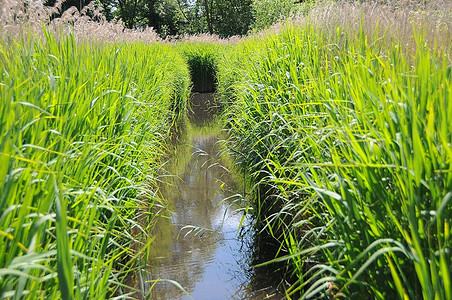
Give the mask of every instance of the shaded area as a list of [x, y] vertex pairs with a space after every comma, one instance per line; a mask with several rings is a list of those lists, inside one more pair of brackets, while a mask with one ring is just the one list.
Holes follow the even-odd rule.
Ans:
[[192, 93], [190, 100], [191, 104], [191, 109], [192, 111], [189, 117], [190, 122], [195, 125], [200, 126], [204, 125], [212, 121], [217, 111], [217, 107], [215, 103], [215, 99], [213, 91], [208, 93]]

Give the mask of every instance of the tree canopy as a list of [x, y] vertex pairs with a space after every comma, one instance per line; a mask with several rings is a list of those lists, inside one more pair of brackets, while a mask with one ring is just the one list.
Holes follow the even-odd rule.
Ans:
[[[116, 18], [120, 19], [128, 29], [138, 29], [152, 26], [162, 38], [176, 35], [205, 33], [216, 34], [222, 37], [228, 37], [236, 35], [245, 35], [252, 29], [259, 30], [272, 24], [282, 17], [286, 17], [295, 12], [296, 4], [301, 1], [289, 0], [93, 0], [98, 7], [102, 7], [105, 17], [109, 20]], [[61, 12], [73, 6], [80, 10], [92, 0], [67, 0], [62, 4]], [[56, 0], [44, 0], [45, 5], [55, 5]]]
[[252, 24], [253, 19], [252, 8], [252, 0], [97, 0], [98, 4], [102, 6], [107, 17], [111, 17], [115, 16], [121, 19], [128, 28], [142, 28], [148, 26], [152, 27], [163, 37], [170, 35], [205, 33], [216, 34], [222, 37], [247, 34]]

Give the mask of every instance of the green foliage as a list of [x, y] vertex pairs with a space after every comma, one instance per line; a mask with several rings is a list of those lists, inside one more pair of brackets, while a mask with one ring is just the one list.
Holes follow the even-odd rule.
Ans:
[[194, 1], [186, 0], [98, 0], [104, 9], [106, 16], [115, 15], [121, 19], [128, 28], [142, 28], [148, 26], [154, 28], [162, 38], [170, 36], [188, 34], [196, 34], [205, 33], [216, 34], [222, 37], [227, 37], [235, 35], [243, 35], [247, 33], [252, 23], [253, 18], [251, 4], [251, 0], [198, 0]]
[[216, 78], [218, 69], [219, 58], [222, 52], [225, 48], [223, 46], [211, 43], [184, 43], [177, 46], [177, 48], [185, 58], [189, 68], [193, 85], [192, 90], [195, 92], [215, 92], [217, 80]]
[[452, 189], [452, 134], [452, 123], [447, 120], [452, 113], [452, 79], [447, 55], [428, 49], [422, 36], [416, 35], [417, 47], [414, 57], [410, 57], [391, 41], [386, 47], [380, 36], [366, 36], [363, 29], [354, 36], [335, 35], [326, 35], [314, 27], [298, 28], [288, 26], [281, 34], [245, 41], [225, 56], [218, 73], [219, 92], [230, 101], [226, 124], [230, 135], [229, 145], [235, 154], [237, 162], [255, 185], [254, 210], [261, 227], [280, 241], [283, 257], [275, 260], [290, 262], [296, 282], [287, 294], [301, 293], [302, 298], [339, 296], [382, 299], [397, 298], [452, 299], [450, 267], [452, 263], [450, 225], [452, 221], [451, 193]]
[[253, 20], [252, 8], [251, 6], [252, 0], [237, 0], [223, 1], [218, 0], [213, 3], [213, 33], [217, 34], [221, 37], [229, 37], [235, 35], [243, 35], [247, 34], [251, 27]]
[[130, 247], [136, 235], [138, 207], [151, 207], [155, 200], [156, 170], [165, 147], [165, 140], [185, 112], [189, 81], [188, 69], [180, 55], [168, 46], [139, 44], [107, 45], [92, 43], [77, 43], [73, 37], [62, 37], [58, 40], [48, 34], [45, 40], [33, 39], [0, 45], [0, 206], [0, 298], [79, 298], [102, 299], [117, 293], [124, 294], [123, 286], [124, 274], [133, 269], [135, 255]]
[[185, 30], [189, 31], [190, 30], [185, 28], [189, 25], [179, 5], [178, 1], [173, 1], [166, 0], [164, 1], [154, 1], [153, 6], [154, 12], [150, 6], [148, 15], [148, 25], [154, 27], [161, 37], [164, 38], [168, 36], [175, 35], [185, 32]]
[[315, 6], [316, 0], [295, 1], [291, 0], [253, 0], [252, 5], [253, 23], [251, 27], [254, 32], [258, 32], [269, 27], [274, 24], [292, 17], [299, 15], [305, 15]]
[[289, 17], [292, 14], [296, 12], [296, 6], [293, 0], [253, 0], [252, 5], [254, 20], [254, 22], [252, 26], [255, 31], [258, 31], [268, 27], [282, 19]]
[[[166, 45], [77, 43], [74, 37], [53, 37], [47, 34], [45, 40], [7, 41], [0, 45], [0, 298], [104, 298], [123, 293], [123, 275], [133, 269], [135, 255], [131, 250], [138, 229], [137, 208], [155, 203], [155, 177], [167, 139], [185, 112], [191, 73], [196, 91], [208, 91], [215, 87], [229, 109], [225, 114], [230, 137], [227, 144], [235, 154], [236, 161], [254, 185], [255, 199], [253, 206], [259, 226], [281, 243], [279, 261], [288, 261], [296, 282], [287, 292], [288, 296], [300, 293], [303, 298], [344, 295], [348, 297], [451, 299], [452, 241], [449, 227], [452, 221], [451, 113], [452, 83], [449, 46], [436, 49], [421, 35], [415, 35], [415, 47], [396, 44], [397, 39], [388, 39], [359, 21], [362, 29], [288, 26], [280, 34], [248, 40], [230, 48], [211, 44], [183, 44], [174, 49]], [[191, 30], [215, 30], [215, 14], [209, 14], [202, 2], [167, 2], [170, 22], [184, 17]], [[254, 1], [256, 28], [263, 28], [294, 11], [294, 3]], [[144, 26], [153, 19], [149, 13], [132, 26]], [[147, 11], [162, 14], [168, 11], [163, 4]], [[206, 1], [211, 13], [218, 2]], [[434, 25], [447, 33], [441, 22]], [[444, 34], [444, 41], [450, 41], [450, 35]], [[168, 27], [164, 34], [174, 31]]]

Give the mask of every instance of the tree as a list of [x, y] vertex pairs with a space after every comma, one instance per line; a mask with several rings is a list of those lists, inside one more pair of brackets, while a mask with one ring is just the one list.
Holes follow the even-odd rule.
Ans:
[[213, 22], [213, 27], [214, 33], [218, 34], [221, 37], [226, 37], [234, 35], [243, 35], [248, 32], [253, 22], [252, 5], [252, 0], [216, 0], [213, 4], [212, 14]]
[[[92, 1], [93, 0], [67, 0], [63, 2], [62, 2], [59, 16], [52, 16], [55, 17], [59, 17], [65, 11], [71, 7], [75, 7], [80, 11]], [[55, 6], [56, 2], [56, 0], [46, 0], [42, 3], [46, 6]]]
[[292, 13], [296, 13], [298, 7], [296, 3], [301, 1], [294, 2], [294, 0], [252, 0], [252, 6], [254, 18], [253, 30], [260, 30], [270, 26], [280, 20], [280, 19], [289, 17]]
[[154, 1], [154, 5], [148, 7], [151, 8], [147, 13], [148, 25], [154, 27], [162, 37], [169, 35], [191, 34], [204, 33], [217, 34], [222, 37], [228, 37], [234, 35], [241, 35], [246, 34], [249, 30], [253, 20], [252, 9], [252, 0], [146, 0], [149, 1]]
[[[185, 2], [179, 6], [184, 12], [189, 27], [195, 27], [190, 25], [197, 22], [197, 32], [188, 32], [191, 33], [204, 33], [217, 34], [222, 37], [226, 37], [234, 35], [242, 35], [247, 33], [252, 23], [253, 17], [252, 15], [251, 0], [195, 0], [197, 1], [178, 0], [179, 3]], [[199, 24], [200, 20], [203, 23]]]
[[127, 28], [135, 28], [139, 20], [139, 14], [140, 10], [143, 6], [144, 1], [140, 0], [117, 0], [118, 8], [118, 13], [121, 19], [124, 23]]
[[208, 31], [210, 34], [214, 34], [212, 22], [213, 15], [213, 8], [212, 10], [213, 2], [215, 0], [203, 0], [204, 7], [204, 11], [206, 19]]
[[[123, 21], [127, 28], [135, 29], [147, 27], [153, 27], [163, 38], [170, 35], [193, 34], [204, 33], [217, 34], [221, 37], [228, 37], [234, 35], [242, 35], [247, 33], [250, 28], [253, 19], [252, 8], [252, 0], [95, 0], [97, 5], [101, 5], [108, 21], [116, 17]], [[70, 7], [75, 6], [79, 11], [92, 0], [66, 0], [63, 4], [61, 14]], [[45, 5], [55, 5], [56, 0], [46, 0]]]

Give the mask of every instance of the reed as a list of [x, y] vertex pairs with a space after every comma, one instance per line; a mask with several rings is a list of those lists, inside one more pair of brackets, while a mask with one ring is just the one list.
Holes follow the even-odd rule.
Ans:
[[217, 84], [216, 74], [218, 69], [219, 58], [226, 47], [227, 46], [222, 45], [206, 40], [207, 41], [189, 42], [190, 41], [176, 43], [175, 47], [183, 56], [188, 64], [192, 81], [192, 91], [200, 93], [213, 92], [216, 90]]
[[[409, 51], [402, 44], [406, 39], [398, 40], [362, 25], [348, 32], [336, 23], [326, 29], [316, 24], [290, 23], [275, 33], [268, 33], [241, 43], [221, 63], [218, 77], [221, 95], [229, 105], [225, 123], [230, 135], [229, 146], [242, 170], [254, 184], [253, 208], [260, 227], [280, 243], [279, 257], [272, 261], [286, 261], [290, 264], [294, 283], [286, 292], [289, 298], [299, 294], [301, 298], [328, 297], [426, 299], [451, 299], [451, 273], [448, 267], [452, 262], [450, 227], [452, 216], [451, 134], [452, 123], [447, 120], [452, 111], [451, 97], [452, 91], [450, 49], [427, 41], [421, 30], [405, 38], [416, 41]], [[447, 41], [451, 35], [440, 37]], [[450, 13], [447, 5], [443, 13]]]
[[189, 83], [188, 68], [180, 55], [168, 46], [156, 44], [102, 44], [94, 40], [78, 43], [73, 35], [55, 36], [44, 30], [45, 38], [8, 39], [0, 44], [0, 254], [0, 297], [5, 298], [77, 299], [82, 298], [100, 299], [116, 295], [127, 296], [123, 277], [136, 266], [136, 260], [141, 254], [134, 250], [133, 243], [139, 243], [137, 231], [143, 231], [138, 220], [137, 208], [145, 207], [149, 210], [158, 199], [155, 187], [159, 161], [165, 151], [165, 141], [185, 110]]
[[[128, 297], [124, 276], [138, 268], [136, 262], [149, 253], [148, 228], [143, 228], [139, 211], [152, 222], [152, 208], [159, 200], [155, 181], [167, 143], [185, 115], [191, 75], [200, 92], [213, 89], [218, 92], [229, 137], [227, 144], [241, 170], [252, 184], [254, 197], [249, 209], [254, 211], [260, 231], [264, 231], [281, 245], [273, 262], [288, 262], [293, 284], [285, 291], [288, 297], [319, 297], [452, 299], [451, 265], [452, 173], [451, 166], [452, 98], [452, 22], [450, 1], [407, 1], [403, 9], [399, 2], [320, 2], [286, 24], [282, 23], [218, 51], [217, 45], [201, 43], [171, 45], [135, 43], [105, 43], [113, 37], [116, 41], [157, 41], [154, 31], [127, 33], [120, 24], [87, 20], [88, 11], [49, 21], [53, 8], [37, 13], [21, 1], [2, 1], [0, 45], [0, 292], [1, 298], [85, 298], [100, 299], [115, 296]], [[201, 86], [208, 78], [214, 86]], [[195, 37], [196, 41], [213, 37]]]

